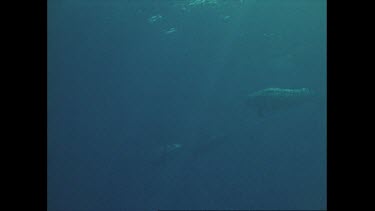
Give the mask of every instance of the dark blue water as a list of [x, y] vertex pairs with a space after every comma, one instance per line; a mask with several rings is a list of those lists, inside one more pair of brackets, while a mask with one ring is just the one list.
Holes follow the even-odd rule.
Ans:
[[[189, 5], [190, 0], [48, 0], [48, 211], [115, 211], [119, 210], [146, 211], [161, 209], [326, 209], [326, 204], [326, 66], [326, 0], [224, 0], [203, 4]], [[289, 88], [308, 88], [315, 91], [320, 97], [306, 104], [260, 116], [245, 104], [247, 94], [270, 87]]]

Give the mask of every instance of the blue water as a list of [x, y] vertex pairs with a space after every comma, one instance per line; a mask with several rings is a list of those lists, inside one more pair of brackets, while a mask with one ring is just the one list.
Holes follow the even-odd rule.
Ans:
[[[147, 211], [161, 209], [326, 209], [326, 0], [223, 0], [210, 4], [189, 5], [189, 0], [48, 0], [48, 211]], [[247, 94], [270, 87], [289, 88], [308, 88], [318, 93], [320, 99], [306, 104], [260, 116], [245, 104]]]

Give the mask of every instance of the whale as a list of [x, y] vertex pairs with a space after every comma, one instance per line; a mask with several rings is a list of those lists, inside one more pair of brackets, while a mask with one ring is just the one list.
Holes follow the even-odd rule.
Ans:
[[299, 88], [295, 89], [283, 88], [267, 88], [248, 94], [246, 102], [247, 106], [255, 110], [258, 115], [262, 117], [269, 113], [280, 111], [295, 107], [295, 106], [299, 106], [308, 102], [315, 96], [314, 92], [308, 88]]

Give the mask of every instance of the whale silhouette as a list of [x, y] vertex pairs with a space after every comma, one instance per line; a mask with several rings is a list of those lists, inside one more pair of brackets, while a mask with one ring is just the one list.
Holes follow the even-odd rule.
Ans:
[[274, 88], [267, 88], [255, 92], [248, 95], [246, 103], [247, 105], [255, 110], [259, 116], [263, 116], [267, 113], [283, 110], [297, 106], [305, 103], [310, 101], [314, 95], [314, 92], [307, 88], [292, 89]]

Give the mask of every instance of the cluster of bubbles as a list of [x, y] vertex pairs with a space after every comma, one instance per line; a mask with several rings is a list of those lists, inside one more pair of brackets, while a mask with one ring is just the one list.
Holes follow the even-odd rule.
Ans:
[[[214, 7], [226, 1], [227, 0], [180, 0], [182, 1], [177, 1], [174, 6], [176, 6], [186, 12], [190, 12], [192, 10], [191, 9], [203, 7]], [[153, 15], [147, 19], [149, 24], [156, 24], [156, 23], [165, 21], [166, 18], [160, 14], [155, 14], [157, 15]], [[165, 33], [163, 34], [171, 34], [177, 32], [177, 30], [175, 27], [171, 27], [163, 30], [161, 31]], [[223, 15], [222, 19], [225, 21], [229, 20], [232, 17], [228, 15]], [[241, 3], [242, 3], [242, 0], [228, 0], [231, 1], [237, 1]]]
[[[153, 24], [161, 21], [165, 18], [162, 15], [158, 14], [156, 15], [154, 15], [148, 18], [148, 22], [151, 24]], [[176, 28], [172, 27], [163, 31], [165, 32], [163, 33], [167, 34], [171, 34], [177, 31]]]
[[152, 16], [148, 18], [148, 22], [152, 24], [162, 19], [163, 17], [159, 14]]
[[167, 153], [174, 151], [182, 147], [182, 145], [180, 144], [168, 144], [166, 145], [161, 147], [160, 149], [162, 152]]
[[216, 0], [190, 0], [188, 4], [190, 6], [195, 6], [210, 5], [215, 5], [219, 2]]

